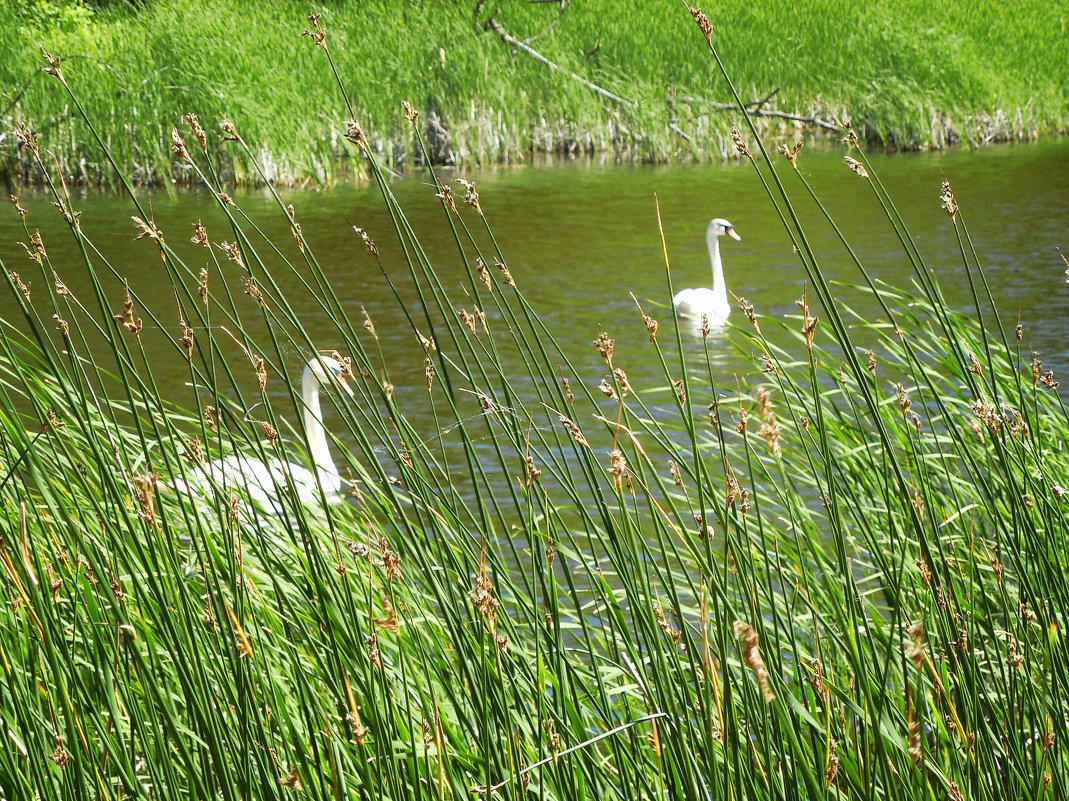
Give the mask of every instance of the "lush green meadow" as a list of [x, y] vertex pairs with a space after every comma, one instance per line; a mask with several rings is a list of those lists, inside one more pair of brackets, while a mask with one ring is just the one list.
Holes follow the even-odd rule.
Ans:
[[[261, 149], [270, 178], [327, 181], [347, 165], [332, 87], [314, 72], [315, 47], [301, 36], [309, 10], [321, 11], [342, 81], [376, 150], [391, 167], [416, 155], [397, 101], [408, 97], [427, 118], [433, 110], [447, 127], [452, 156], [463, 162], [529, 161], [535, 152], [595, 152], [627, 160], [725, 157], [733, 153], [727, 135], [733, 114], [715, 106], [731, 101], [706, 61], [694, 55], [694, 33], [674, 23], [687, 12], [680, 2], [573, 2], [557, 26], [530, 44], [561, 68], [613, 93], [621, 102], [606, 99], [567, 75], [514, 51], [484, 25], [489, 16], [520, 40], [536, 36], [557, 17], [557, 6], [510, 0], [496, 4], [434, 0], [342, 0], [305, 7], [295, 3], [158, 0], [86, 4], [17, 0], [0, 6], [0, 127], [5, 173], [19, 167], [11, 125], [18, 120], [45, 134], [68, 174], [93, 182], [105, 174], [97, 154], [85, 146], [69, 104], [41, 74], [36, 42], [69, 61], [84, 104], [99, 121], [124, 169], [146, 183], [191, 176], [173, 165], [163, 141], [180, 116], [193, 110], [212, 128], [227, 114]], [[742, 3], [735, 0], [707, 8], [726, 64], [736, 77], [745, 103], [778, 92], [767, 108], [835, 122], [848, 117], [873, 141], [909, 147], [1027, 138], [1066, 130], [1068, 124], [1069, 50], [1064, 7], [1041, 0], [1005, 4], [970, 1]], [[794, 122], [764, 118], [763, 130], [794, 133]]]

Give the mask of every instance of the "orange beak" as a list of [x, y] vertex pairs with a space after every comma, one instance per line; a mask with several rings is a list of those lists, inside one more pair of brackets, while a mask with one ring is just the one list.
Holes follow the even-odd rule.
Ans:
[[731, 238], [737, 241], [741, 241], [741, 237], [737, 233], [733, 227], [729, 227], [724, 230]]

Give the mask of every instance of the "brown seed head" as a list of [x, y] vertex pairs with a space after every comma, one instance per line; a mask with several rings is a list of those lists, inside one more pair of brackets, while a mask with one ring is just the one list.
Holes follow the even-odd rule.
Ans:
[[419, 118], [419, 112], [413, 107], [411, 103], [406, 100], [402, 101], [402, 105], [404, 117], [408, 120], [413, 127], [417, 126]]
[[135, 237], [135, 241], [147, 237], [155, 241], [161, 246], [164, 240], [162, 234], [153, 221], [147, 222], [136, 216], [131, 217], [135, 224], [141, 231], [139, 235]]
[[445, 203], [445, 204], [455, 215], [459, 215], [454, 196], [450, 187], [439, 182], [438, 186], [440, 191], [434, 196], [441, 200]]
[[619, 384], [622, 393], [625, 397], [629, 394], [633, 394], [633, 389], [629, 382], [626, 372], [621, 368], [614, 368], [613, 372]]
[[209, 298], [208, 287], [208, 271], [206, 267], [200, 269], [198, 291], [203, 304], [207, 307]]
[[23, 296], [26, 302], [30, 302], [30, 283], [24, 283], [18, 273], [13, 271], [9, 271], [8, 276], [12, 282]]
[[232, 243], [224, 242], [219, 242], [216, 247], [225, 253], [229, 260], [237, 265], [245, 271], [246, 265], [244, 261], [240, 247], [237, 242]]
[[506, 265], [495, 258], [495, 266], [501, 271], [503, 279], [507, 285], [515, 289], [517, 286], [510, 271]]
[[39, 134], [34, 133], [23, 123], [16, 124], [16, 138], [18, 142], [24, 146], [29, 148], [34, 155], [35, 159], [40, 163]]
[[345, 138], [351, 143], [365, 151], [368, 149], [368, 143], [362, 128], [355, 119], [351, 118], [346, 121], [346, 127]]
[[698, 8], [688, 6], [690, 13], [707, 41], [711, 41], [711, 36], [713, 28], [707, 16]]
[[377, 258], [379, 251], [375, 242], [370, 237], [368, 233], [364, 229], [354, 226], [353, 229], [355, 233], [360, 236], [365, 246], [371, 255]]
[[464, 203], [474, 208], [478, 214], [482, 215], [479, 192], [477, 191], [475, 182], [470, 182], [461, 178], [455, 180], [462, 185], [465, 189]]
[[193, 224], [194, 234], [190, 240], [192, 244], [210, 248], [210, 244], [205, 227], [199, 219], [198, 221]]
[[133, 312], [133, 301], [128, 284], [125, 288], [124, 311], [120, 314], [114, 315], [114, 319], [121, 324], [124, 329], [132, 333], [139, 339], [143, 326], [143, 322], [142, 318], [135, 318]]
[[194, 113], [188, 113], [183, 118], [200, 144], [203, 152], [207, 154], [207, 133], [199, 121], [198, 116]]
[[20, 206], [18, 195], [10, 194], [10, 200], [15, 209], [17, 214], [20, 218], [20, 222], [25, 223], [26, 215], [26, 209]]
[[194, 163], [187, 149], [183, 139], [178, 131], [177, 127], [172, 127], [170, 135], [172, 146], [172, 152], [175, 157], [191, 165]]
[[851, 157], [844, 157], [844, 161], [849, 168], [859, 176], [866, 179], [868, 176], [867, 170], [862, 163]]
[[263, 293], [256, 285], [251, 277], [244, 277], [243, 282], [244, 288], [243, 293], [248, 296], [254, 299], [263, 310], [269, 311], [269, 307], [266, 303]]
[[233, 122], [228, 117], [224, 117], [219, 124], [224, 134], [223, 141], [232, 141], [238, 143], [243, 149], [247, 149], [246, 143], [239, 135]]
[[589, 444], [578, 425], [564, 415], [558, 415], [560, 422], [564, 425], [571, 435], [574, 441], [580, 446], [589, 448]]
[[361, 312], [364, 318], [363, 328], [374, 338], [378, 339], [374, 324], [365, 306], [361, 306]]
[[769, 675], [759, 651], [759, 635], [748, 623], [736, 620], [733, 627], [735, 637], [740, 640], [743, 651], [743, 658], [748, 667], [753, 671], [761, 687], [763, 696], [766, 701], [772, 701], [775, 697], [769, 683]]
[[615, 340], [610, 338], [603, 330], [592, 344], [606, 362], [609, 367], [612, 368], [612, 358], [615, 344]]
[[48, 67], [44, 68], [45, 73], [57, 79], [65, 86], [68, 85], [62, 73], [61, 66], [61, 59], [52, 55], [52, 54], [42, 48], [42, 55], [48, 64]]
[[733, 125], [731, 133], [732, 140], [738, 153], [744, 157], [753, 160], [752, 154], [745, 142], [737, 126]]
[[958, 210], [958, 206], [949, 181], [943, 180], [941, 187], [940, 198], [942, 207], [948, 216], [955, 220]]
[[846, 131], [846, 135], [842, 141], [856, 149], [860, 150], [859, 138], [850, 121], [846, 121], [844, 124], [844, 128]]
[[299, 35], [310, 37], [316, 46], [320, 47], [326, 51], [327, 47], [325, 40], [326, 35], [320, 24], [321, 14], [311, 13], [308, 18], [313, 30], [306, 29]]
[[797, 171], [797, 157], [804, 144], [804, 140], [799, 140], [793, 148], [784, 144], [779, 146], [778, 152], [786, 158], [794, 169]]

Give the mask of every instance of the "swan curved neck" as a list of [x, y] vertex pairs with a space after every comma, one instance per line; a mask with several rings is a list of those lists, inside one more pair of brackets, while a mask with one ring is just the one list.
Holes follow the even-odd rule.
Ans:
[[719, 246], [719, 237], [710, 229], [707, 233], [707, 243], [710, 255], [712, 275], [712, 291], [714, 295], [714, 302], [722, 309], [729, 310], [729, 302], [724, 278]]
[[340, 487], [341, 481], [330, 452], [327, 436], [323, 425], [319, 393], [319, 382], [311, 372], [306, 370], [302, 377], [302, 398], [304, 403], [303, 418], [309, 449], [309, 455], [313, 468], [317, 474], [325, 492], [336, 492]]

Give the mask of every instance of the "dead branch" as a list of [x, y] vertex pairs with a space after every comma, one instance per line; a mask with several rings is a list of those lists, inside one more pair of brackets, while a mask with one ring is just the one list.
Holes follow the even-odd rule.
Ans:
[[492, 31], [513, 47], [522, 51], [552, 70], [567, 75], [597, 94], [613, 102], [630, 107], [634, 107], [635, 103], [625, 99], [607, 90], [556, 64], [528, 45], [509, 34], [496, 20], [492, 14], [485, 22], [485, 28]]
[[570, 6], [572, 0], [526, 0], [530, 3], [535, 3], [558, 2], [560, 7], [557, 17], [551, 22], [539, 33], [525, 40], [525, 44], [529, 44], [544, 36], [552, 30], [559, 23]]

